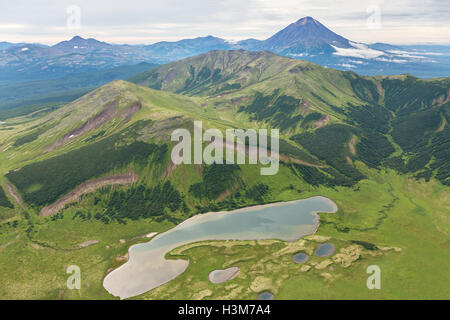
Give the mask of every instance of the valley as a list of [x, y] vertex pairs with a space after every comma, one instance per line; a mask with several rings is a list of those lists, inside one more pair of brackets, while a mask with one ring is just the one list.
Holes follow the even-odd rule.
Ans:
[[[255, 299], [266, 290], [279, 299], [442, 299], [448, 298], [449, 239], [450, 175], [449, 78], [422, 80], [409, 75], [365, 77], [352, 72], [325, 68], [311, 62], [284, 57], [267, 51], [218, 50], [153, 68], [124, 81], [113, 81], [51, 111], [35, 117], [25, 114], [0, 122], [0, 261], [4, 269], [0, 275], [0, 296], [4, 298], [57, 299], [116, 299], [102, 286], [105, 277], [126, 262], [130, 246], [149, 242], [142, 235], [170, 230], [188, 219], [207, 212], [230, 211], [251, 206], [322, 196], [332, 200], [339, 207], [336, 213], [319, 212], [320, 225], [314, 234], [296, 241], [236, 239], [230, 241], [205, 239], [173, 248], [165, 259], [189, 259], [189, 266], [177, 278], [138, 295], [133, 299]], [[183, 128], [193, 133], [193, 121], [202, 121], [204, 129], [275, 128], [280, 130], [280, 166], [277, 175], [265, 176], [260, 174], [261, 165], [182, 164], [174, 166], [169, 154], [175, 144], [169, 137], [176, 128]], [[382, 271], [382, 290], [368, 290], [366, 267], [373, 264], [379, 265]], [[209, 272], [237, 266], [240, 271], [233, 279], [216, 285], [208, 280]], [[81, 290], [68, 290], [66, 268], [77, 264], [82, 270]], [[312, 255], [318, 244], [331, 242], [336, 249], [329, 258]], [[296, 264], [291, 257], [300, 251], [311, 256], [305, 264]], [[116, 181], [128, 173], [122, 184]]]

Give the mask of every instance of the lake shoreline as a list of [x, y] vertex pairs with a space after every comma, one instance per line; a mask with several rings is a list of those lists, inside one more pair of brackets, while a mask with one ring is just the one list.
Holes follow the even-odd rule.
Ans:
[[[330, 202], [333, 206], [333, 211], [329, 213], [335, 213], [339, 210], [335, 202], [328, 198], [323, 196], [314, 196], [309, 198], [286, 201], [282, 201], [245, 207], [229, 211], [213, 211], [196, 215], [189, 218], [185, 220], [176, 226], [170, 229], [165, 232], [181, 226], [186, 227], [191, 225], [201, 219], [205, 217], [211, 216], [211, 220], [206, 221], [216, 220], [213, 218], [222, 218], [226, 214], [230, 214], [242, 212], [250, 212], [256, 210], [285, 205], [291, 204], [314, 198], [324, 199]], [[320, 221], [319, 211], [312, 211], [317, 217]], [[316, 227], [313, 233], [317, 232], [319, 225], [319, 221], [315, 223]]]
[[[337, 205], [330, 199], [322, 196], [315, 196], [304, 199], [277, 202], [241, 208], [230, 211], [208, 212], [191, 217], [174, 227], [157, 235], [147, 242], [133, 245], [128, 249], [129, 260], [114, 270], [107, 274], [103, 280], [103, 286], [108, 292], [123, 299], [134, 297], [149, 291], [166, 283], [182, 274], [189, 267], [189, 260], [180, 259], [174, 260], [164, 258], [173, 250], [188, 244], [203, 241], [263, 240], [274, 239], [291, 242], [316, 233], [320, 223], [319, 212], [335, 213], [338, 209]], [[283, 209], [267, 212], [267, 208], [278, 207], [287, 206]], [[229, 230], [216, 229], [225, 225]], [[291, 205], [305, 203], [304, 206], [297, 207]], [[230, 230], [229, 225], [230, 221], [235, 223]], [[254, 214], [247, 216], [248, 212], [255, 212]], [[309, 215], [307, 222], [302, 220]], [[181, 238], [175, 238], [181, 234]]]

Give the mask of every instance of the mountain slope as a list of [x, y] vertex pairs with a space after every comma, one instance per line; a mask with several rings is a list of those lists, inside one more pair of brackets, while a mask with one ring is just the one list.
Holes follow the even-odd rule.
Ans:
[[121, 45], [113, 45], [93, 39], [86, 39], [76, 36], [70, 40], [61, 42], [51, 47], [45, 47], [41, 45], [25, 44], [11, 47], [0, 51], [0, 80], [11, 83], [28, 81], [57, 79], [66, 76], [81, 73], [103, 70], [125, 65], [131, 65], [138, 64], [142, 62], [153, 62], [146, 50], [139, 46]]
[[342, 48], [350, 48], [352, 47], [349, 41], [343, 37], [333, 32], [316, 20], [311, 17], [304, 17], [293, 23], [258, 45], [257, 48], [263, 49], [286, 55], [291, 53], [295, 54], [302, 53], [313, 54], [322, 53], [331, 53], [335, 52], [332, 46], [336, 46]]
[[[320, 214], [320, 225], [315, 236], [295, 242], [267, 241], [203, 242], [179, 249], [193, 262], [180, 277], [137, 298], [170, 298], [197, 299], [199, 290], [208, 290], [211, 298], [229, 297], [253, 300], [261, 290], [261, 279], [276, 296], [295, 299], [302, 298], [446, 298], [446, 282], [442, 280], [442, 270], [448, 269], [448, 219], [448, 140], [449, 79], [420, 80], [410, 76], [386, 77], [361, 77], [356, 74], [324, 68], [309, 62], [285, 58], [266, 52], [260, 53], [216, 51], [155, 69], [138, 78], [150, 85], [161, 81], [161, 91], [122, 81], [114, 81], [50, 113], [33, 118], [16, 118], [0, 123], [0, 263], [5, 266], [0, 275], [0, 296], [11, 298], [92, 298], [113, 299], [102, 286], [102, 278], [123, 263], [130, 245], [145, 241], [156, 232], [163, 232], [202, 212], [227, 210], [259, 204], [307, 198], [311, 196], [326, 196], [336, 202], [339, 210], [332, 214]], [[203, 121], [203, 128], [281, 128], [280, 169], [274, 176], [261, 176], [260, 165], [173, 165], [170, 154], [174, 143], [168, 138], [176, 128], [185, 128], [192, 132], [194, 119]], [[230, 290], [206, 281], [209, 270], [227, 267], [229, 261], [238, 262], [245, 279], [235, 279], [242, 290]], [[79, 292], [65, 290], [67, 275], [61, 267], [69, 263], [83, 264], [86, 286]], [[372, 264], [381, 266], [386, 290], [370, 291], [364, 286], [355, 286], [355, 280], [364, 284], [367, 278], [366, 267]], [[309, 271], [301, 274], [291, 256], [300, 250], [310, 253]], [[335, 255], [325, 259], [312, 255], [319, 242], [332, 242], [336, 247]], [[398, 269], [407, 275], [408, 287], [404, 277], [398, 278]], [[333, 268], [321, 269], [321, 265], [331, 263]], [[413, 179], [421, 173], [426, 179]], [[184, 95], [169, 92], [182, 90]]]
[[151, 58], [161, 62], [175, 61], [181, 59], [191, 56], [193, 56], [213, 50], [230, 49], [231, 45], [223, 39], [211, 36], [207, 36], [205, 37], [200, 37], [192, 39], [184, 39], [179, 41], [171, 42], [166, 41], [160, 42], [150, 45], [144, 47]]
[[[445, 160], [448, 155], [445, 150], [449, 142], [447, 126], [450, 94], [450, 79], [420, 80], [411, 76], [393, 77], [361, 77], [354, 73], [327, 69], [311, 63], [278, 56], [268, 52], [216, 51], [156, 68], [133, 78], [134, 82], [154, 88], [196, 96], [206, 96], [215, 107], [232, 118], [274, 126], [321, 159], [328, 159], [329, 164], [353, 180], [362, 178], [353, 167], [352, 161], [358, 158], [371, 167], [388, 166], [404, 172], [418, 172], [419, 176], [428, 178], [435, 174], [443, 183], [449, 184], [449, 170]], [[356, 155], [345, 150], [352, 137], [356, 138]], [[336, 140], [336, 151], [327, 150], [325, 145], [319, 147], [320, 142], [329, 143], [330, 139]], [[389, 158], [394, 153], [397, 144], [403, 151], [402, 155]], [[309, 131], [322, 134], [314, 144], [308, 142], [314, 140]], [[337, 153], [339, 161], [335, 162]]]
[[[161, 152], [165, 155], [167, 147], [168, 132], [173, 126], [177, 127], [183, 124], [183, 119], [190, 108], [194, 109], [199, 108], [194, 99], [185, 98], [168, 93], [147, 89], [122, 81], [115, 81], [94, 91], [63, 107], [27, 124], [14, 127], [8, 138], [2, 140], [2, 153], [7, 157], [15, 153], [14, 160], [8, 161], [9, 165], [22, 167], [22, 169], [8, 172], [7, 177], [20, 192], [25, 202], [32, 208], [40, 208], [44, 205], [51, 204], [83, 182], [112, 173], [116, 170], [122, 170], [131, 164], [147, 163], [149, 155], [157, 156]], [[157, 139], [152, 143], [147, 144], [137, 139], [144, 136], [148, 139]], [[156, 132], [150, 129], [157, 121], [161, 125]], [[185, 112], [181, 113], [178, 108], [182, 106]]]
[[348, 70], [367, 75], [383, 75], [407, 73], [426, 78], [448, 76], [450, 72], [448, 57], [449, 46], [394, 46], [382, 43], [369, 45], [352, 41], [335, 33], [311, 17], [303, 17], [265, 40], [248, 39], [234, 43], [212, 36], [201, 37], [171, 42], [164, 41], [148, 45], [119, 45], [102, 42], [95, 39], [84, 39], [78, 36], [50, 47], [34, 44], [0, 44], [0, 81], [7, 83], [25, 81], [54, 79], [77, 73], [87, 72], [143, 62], [161, 64], [193, 56], [213, 50], [231, 50], [242, 49], [256, 51], [266, 50], [294, 58], [304, 59], [328, 67], [343, 70]]
[[133, 82], [156, 89], [192, 95], [201, 93], [205, 95], [229, 89], [246, 86], [262, 81], [267, 78], [279, 73], [290, 65], [296, 64], [294, 60], [284, 59], [277, 55], [269, 52], [250, 52], [242, 50], [235, 51], [216, 51], [175, 62], [164, 65], [153, 72], [151, 71], [139, 74], [129, 80]]
[[[122, 81], [113, 82], [29, 124], [5, 133], [3, 145], [6, 157], [14, 155], [11, 169], [41, 159], [47, 168], [52, 168], [49, 158], [75, 152], [82, 147], [88, 149], [69, 158], [81, 157], [94, 145], [121, 136], [136, 142], [143, 137], [156, 145], [168, 143], [170, 128], [181, 125], [192, 129], [192, 119], [203, 120], [205, 125], [220, 128], [238, 127], [257, 128], [266, 127], [279, 128], [282, 136], [280, 149], [283, 161], [291, 162], [288, 167], [310, 185], [339, 186], [354, 186], [367, 177], [365, 171], [356, 163], [361, 163], [370, 168], [388, 168], [427, 179], [435, 178], [445, 184], [449, 185], [448, 148], [450, 141], [448, 124], [449, 108], [449, 79], [423, 81], [409, 76], [372, 78], [359, 76], [353, 73], [327, 69], [308, 62], [282, 57], [269, 52], [248, 52], [242, 51], [215, 51], [153, 69], [134, 78], [139, 83], [157, 87], [162, 90], [148, 89]], [[49, 204], [69, 190], [61, 185], [74, 187], [90, 178], [98, 178], [100, 172], [90, 171], [82, 178], [55, 186], [54, 197], [45, 198], [49, 191], [41, 188], [37, 192], [45, 192], [36, 199], [26, 197], [26, 190], [33, 190], [33, 185], [39, 185], [42, 171], [31, 167], [27, 170], [9, 171], [7, 178], [20, 188], [26, 200], [38, 205]], [[107, 173], [118, 164], [113, 161], [111, 166], [103, 165]], [[31, 172], [36, 172], [37, 180], [30, 179]], [[59, 159], [53, 166], [60, 166]], [[111, 158], [122, 155], [121, 151]], [[174, 94], [163, 90], [184, 94]]]
[[79, 36], [76, 36], [71, 39], [72, 40], [60, 42], [53, 46], [53, 48], [58, 49], [63, 51], [67, 51], [71, 52], [75, 49], [89, 51], [105, 49], [109, 49], [113, 46], [105, 42], [102, 42], [92, 38], [86, 39]]

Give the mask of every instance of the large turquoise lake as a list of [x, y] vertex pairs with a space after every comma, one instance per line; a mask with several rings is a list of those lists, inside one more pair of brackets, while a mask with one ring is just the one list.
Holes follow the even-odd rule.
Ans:
[[275, 239], [287, 241], [294, 241], [304, 236], [315, 233], [319, 222], [318, 212], [337, 212], [337, 207], [334, 202], [324, 197], [318, 196], [307, 199], [245, 208], [227, 212], [214, 212], [197, 215], [185, 221], [172, 229], [158, 235], [146, 243], [134, 245], [129, 250], [129, 261], [107, 275], [104, 280], [103, 285], [108, 292], [123, 299], [139, 295], [172, 280], [185, 271], [189, 264], [188, 260], [165, 260], [165, 255], [172, 250], [183, 245], [199, 241], [210, 240], [252, 240]]

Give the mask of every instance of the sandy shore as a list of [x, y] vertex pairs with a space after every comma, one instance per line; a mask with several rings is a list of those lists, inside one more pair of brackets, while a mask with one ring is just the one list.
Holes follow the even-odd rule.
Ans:
[[230, 280], [234, 278], [239, 274], [240, 270], [238, 267], [232, 267], [225, 269], [221, 269], [215, 270], [209, 273], [208, 277], [209, 281], [215, 284], [218, 284], [223, 283]]

